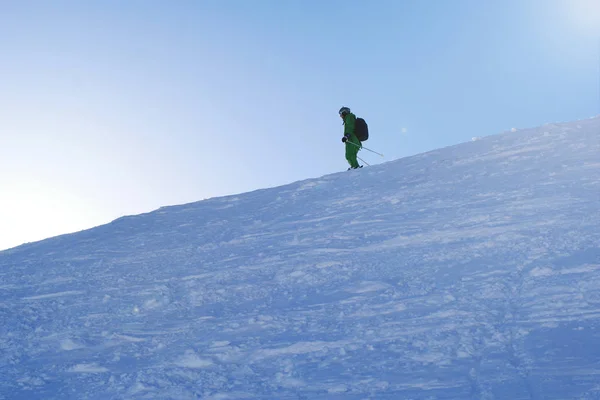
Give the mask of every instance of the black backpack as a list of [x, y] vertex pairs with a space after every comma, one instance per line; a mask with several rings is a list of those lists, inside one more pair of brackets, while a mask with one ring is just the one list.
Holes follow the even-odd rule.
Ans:
[[368, 126], [366, 122], [363, 118], [356, 118], [355, 125], [355, 134], [359, 140], [360, 141], [362, 142], [368, 140], [369, 135], [368, 130]]

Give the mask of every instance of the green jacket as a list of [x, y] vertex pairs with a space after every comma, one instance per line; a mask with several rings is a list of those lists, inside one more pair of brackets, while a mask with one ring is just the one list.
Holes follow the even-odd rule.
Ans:
[[355, 134], [355, 124], [356, 118], [355, 114], [351, 113], [349, 113], [344, 116], [344, 136], [346, 136], [350, 137], [350, 141], [362, 147], [361, 142], [360, 142]]

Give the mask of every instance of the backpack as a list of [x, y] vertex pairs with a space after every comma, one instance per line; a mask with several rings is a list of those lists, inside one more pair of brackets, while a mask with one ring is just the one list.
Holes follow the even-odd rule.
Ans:
[[368, 126], [366, 122], [363, 118], [356, 118], [355, 123], [355, 134], [359, 140], [360, 141], [362, 142], [368, 140], [369, 135], [368, 130]]

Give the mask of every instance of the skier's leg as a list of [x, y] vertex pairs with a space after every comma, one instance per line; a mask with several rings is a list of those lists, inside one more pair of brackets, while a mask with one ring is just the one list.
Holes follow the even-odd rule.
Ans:
[[352, 144], [347, 142], [345, 145], [346, 146], [345, 151], [345, 157], [351, 168], [355, 168], [356, 156], [354, 153], [353, 148], [356, 147]]
[[351, 168], [352, 166], [351, 158], [351, 153], [350, 148], [352, 145], [348, 143], [345, 143], [345, 157]]
[[353, 142], [351, 143], [346, 143], [346, 158], [352, 169], [353, 168], [358, 168], [359, 166], [357, 159], [357, 155], [360, 147], [356, 146]]

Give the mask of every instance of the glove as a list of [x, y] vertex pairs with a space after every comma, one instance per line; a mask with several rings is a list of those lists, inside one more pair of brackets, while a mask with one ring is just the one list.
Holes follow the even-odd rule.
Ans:
[[348, 137], [347, 136], [343, 136], [342, 141], [344, 144], [348, 139]]

